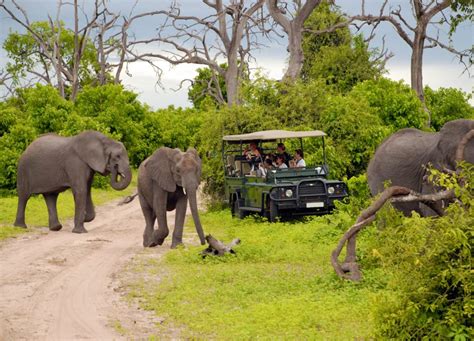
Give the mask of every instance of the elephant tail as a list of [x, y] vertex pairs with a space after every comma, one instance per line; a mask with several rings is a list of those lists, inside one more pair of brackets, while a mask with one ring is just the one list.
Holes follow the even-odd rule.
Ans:
[[117, 205], [120, 206], [126, 204], [127, 204], [133, 201], [138, 194], [138, 192], [135, 192], [135, 193], [131, 195], [126, 197], [120, 201]]

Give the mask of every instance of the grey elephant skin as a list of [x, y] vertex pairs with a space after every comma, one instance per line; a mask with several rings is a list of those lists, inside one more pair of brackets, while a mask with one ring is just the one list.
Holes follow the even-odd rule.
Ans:
[[[461, 140], [470, 130], [474, 129], [474, 120], [460, 120], [448, 121], [438, 133], [424, 132], [413, 128], [403, 129], [388, 137], [377, 149], [368, 167], [367, 176], [372, 196], [384, 190], [384, 182], [389, 181], [391, 185], [403, 186], [423, 194], [433, 193], [436, 189], [424, 179], [428, 164], [439, 170], [447, 169], [455, 171], [456, 165], [455, 158], [456, 150]], [[405, 215], [410, 215], [413, 210], [423, 216], [435, 215], [434, 211], [422, 204], [416, 203], [396, 203], [395, 207], [403, 211]], [[474, 163], [474, 140], [471, 139], [465, 147], [464, 160], [470, 163]], [[440, 202], [436, 204], [441, 208], [444, 203]]]
[[91, 186], [96, 172], [105, 175], [110, 175], [110, 185], [117, 190], [123, 190], [129, 185], [132, 177], [127, 152], [123, 144], [113, 140], [96, 131], [86, 131], [72, 137], [63, 137], [53, 134], [43, 135], [31, 143], [20, 157], [18, 165], [17, 180], [18, 206], [15, 226], [26, 227], [25, 220], [25, 210], [29, 197], [34, 194], [42, 194], [46, 202], [49, 215], [49, 229], [53, 231], [59, 231], [62, 227], [58, 219], [56, 206], [59, 193], [71, 188], [74, 197], [75, 205], [74, 227], [72, 233], [85, 233], [84, 222], [91, 222], [95, 217], [95, 211], [91, 196]]
[[[205, 245], [205, 239], [198, 212], [197, 201], [197, 191], [199, 186], [201, 174], [201, 161], [196, 150], [190, 147], [186, 152], [166, 147], [162, 147], [140, 164], [138, 175], [138, 194], [146, 225], [143, 236], [143, 247], [161, 246], [169, 233], [166, 212], [176, 210], [174, 231], [173, 231], [171, 248], [175, 248], [182, 243], [183, 229], [188, 200], [197, 232], [199, 236], [201, 244]], [[154, 229], [155, 219], [158, 223], [158, 230]]]

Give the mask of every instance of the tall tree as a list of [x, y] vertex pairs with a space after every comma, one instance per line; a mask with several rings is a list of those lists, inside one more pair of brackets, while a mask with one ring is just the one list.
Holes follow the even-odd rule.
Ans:
[[[195, 64], [207, 66], [212, 72], [212, 81], [217, 92], [215, 96], [221, 104], [226, 102], [230, 106], [239, 103], [239, 89], [240, 81], [246, 71], [248, 62], [252, 57], [252, 50], [258, 46], [257, 34], [265, 34], [264, 25], [266, 20], [261, 10], [264, 4], [264, 0], [245, 1], [241, 0], [230, 0], [226, 3], [221, 0], [201, 0], [210, 13], [201, 17], [181, 14], [181, 8], [174, 1], [168, 11], [158, 11], [166, 17], [164, 24], [160, 26], [158, 36], [136, 42], [135, 46], [139, 44], [149, 44], [158, 42], [167, 47], [164, 51], [145, 53], [145, 57], [150, 59], [157, 58], [168, 62], [173, 65], [186, 64]], [[220, 90], [219, 81], [219, 76], [223, 77], [225, 82], [227, 101]], [[227, 67], [221, 67], [224, 60]]]
[[[458, 56], [461, 62], [466, 62], [465, 59], [468, 58], [468, 63], [472, 64], [472, 50], [460, 51], [456, 50], [448, 43], [443, 43], [439, 37], [439, 26], [447, 23], [450, 19], [457, 18], [457, 16], [449, 16], [446, 10], [452, 6], [462, 11], [467, 11], [465, 1], [441, 0], [432, 0], [428, 1], [416, 0], [408, 0], [411, 11], [403, 10], [401, 6], [393, 7], [389, 7], [387, 12], [388, 0], [385, 0], [378, 15], [366, 14], [365, 11], [364, 1], [362, 1], [362, 9], [361, 14], [352, 17], [351, 20], [355, 20], [370, 24], [374, 24], [375, 28], [380, 22], [386, 22], [390, 24], [402, 39], [411, 48], [411, 86], [416, 92], [420, 100], [424, 103], [425, 101], [423, 87], [423, 58], [425, 49], [437, 47], [440, 47]], [[436, 36], [429, 35], [428, 30], [429, 25], [436, 29]], [[456, 28], [455, 20], [449, 23], [452, 29]]]

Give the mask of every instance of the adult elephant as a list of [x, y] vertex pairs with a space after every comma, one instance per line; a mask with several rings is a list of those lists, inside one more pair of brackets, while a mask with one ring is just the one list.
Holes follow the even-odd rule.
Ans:
[[[197, 200], [197, 190], [200, 182], [201, 172], [201, 161], [195, 149], [190, 147], [185, 153], [177, 149], [162, 147], [140, 164], [138, 176], [138, 195], [146, 223], [143, 239], [143, 247], [151, 247], [162, 244], [169, 233], [167, 222], [166, 212], [176, 210], [174, 232], [173, 230], [171, 249], [182, 243], [183, 227], [186, 213], [187, 203], [189, 201], [194, 223], [202, 245], [206, 243], [198, 213]], [[158, 223], [158, 230], [154, 229], [155, 218]]]
[[[389, 181], [391, 185], [402, 186], [424, 194], [433, 193], [436, 189], [424, 179], [429, 165], [440, 170], [456, 170], [456, 150], [461, 141], [474, 127], [474, 120], [461, 119], [447, 122], [438, 133], [425, 132], [412, 128], [400, 130], [389, 137], [379, 146], [369, 164], [367, 173], [369, 186], [373, 196], [384, 190], [384, 182]], [[397, 203], [393, 205], [408, 215], [414, 210], [424, 216], [434, 215], [436, 213], [424, 205], [417, 203]], [[463, 160], [474, 164], [474, 140], [470, 139], [465, 146]], [[442, 206], [440, 201], [438, 208]]]
[[49, 229], [53, 231], [59, 231], [62, 227], [58, 219], [56, 206], [58, 194], [71, 187], [75, 202], [74, 233], [85, 233], [84, 222], [91, 222], [95, 217], [95, 212], [91, 196], [91, 186], [95, 172], [105, 175], [110, 175], [110, 185], [117, 190], [124, 190], [132, 180], [127, 151], [122, 143], [115, 141], [96, 131], [86, 131], [72, 137], [63, 137], [53, 134], [43, 135], [31, 143], [20, 157], [18, 165], [17, 180], [18, 206], [16, 219], [14, 225], [26, 228], [25, 219], [25, 210], [27, 202], [32, 194], [43, 194], [48, 208], [49, 218]]

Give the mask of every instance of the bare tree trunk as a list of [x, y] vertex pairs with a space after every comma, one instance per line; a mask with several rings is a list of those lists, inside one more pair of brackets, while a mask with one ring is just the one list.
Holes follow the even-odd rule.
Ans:
[[79, 53], [80, 53], [79, 40], [79, 26], [78, 9], [78, 5], [77, 0], [74, 0], [74, 44], [73, 65], [73, 69], [71, 89], [71, 100], [75, 100], [77, 94], [78, 88], [78, 75], [80, 58]]
[[[302, 46], [302, 29], [293, 28], [288, 35], [289, 49], [290, 54], [289, 59], [288, 66], [283, 79], [294, 80], [299, 77], [303, 64], [304, 58]], [[295, 25], [292, 23], [292, 28]]]
[[424, 102], [423, 84], [423, 80], [422, 71], [423, 65], [424, 39], [422, 33], [418, 32], [415, 34], [415, 38], [413, 42], [413, 46], [411, 58], [411, 85], [412, 89], [416, 92], [421, 102]]
[[266, 4], [270, 14], [276, 23], [282, 27], [288, 37], [288, 49], [290, 53], [288, 67], [282, 79], [293, 81], [299, 77], [303, 65], [304, 57], [302, 47], [302, 36], [305, 22], [316, 7], [320, 5], [321, 0], [306, 0], [303, 4], [302, 1], [295, 2], [298, 6], [297, 12], [292, 20], [289, 19], [279, 7], [278, 4], [279, 0], [266, 0]]

